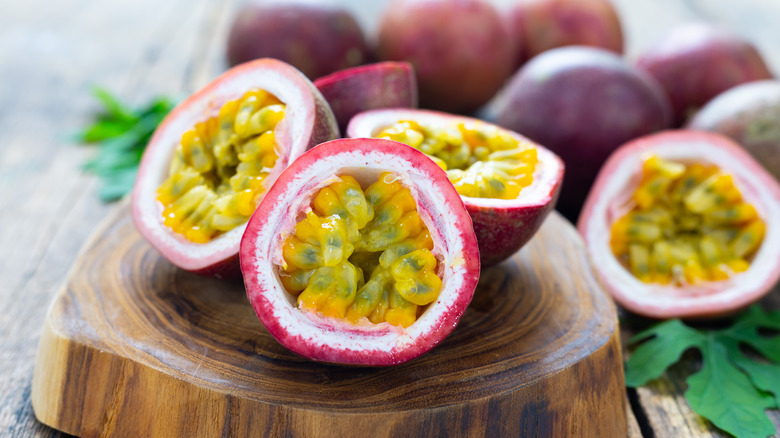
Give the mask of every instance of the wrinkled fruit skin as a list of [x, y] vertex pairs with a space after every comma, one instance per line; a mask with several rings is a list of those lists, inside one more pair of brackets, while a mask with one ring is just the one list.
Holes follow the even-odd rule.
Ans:
[[[297, 354], [316, 361], [348, 365], [387, 366], [405, 362], [421, 355], [440, 343], [455, 327], [472, 298], [479, 276], [479, 254], [470, 219], [459, 196], [443, 171], [422, 153], [400, 143], [379, 139], [342, 139], [321, 144], [300, 157], [284, 171], [251, 218], [242, 240], [240, 257], [248, 298], [265, 328], [284, 346]], [[277, 265], [281, 260], [280, 235], [285, 235], [295, 226], [298, 214], [307, 208], [315, 191], [323, 186], [322, 181], [332, 180], [344, 168], [358, 180], [374, 181], [378, 172], [391, 171], [412, 191], [419, 212], [431, 234], [442, 280], [442, 289], [438, 297], [414, 323], [405, 329], [385, 323], [356, 325], [346, 321], [300, 311], [282, 285], [277, 274]]]
[[570, 220], [576, 221], [578, 213], [599, 168], [613, 150], [630, 139], [667, 128], [670, 122], [669, 104], [658, 84], [650, 77], [636, 69], [613, 53], [602, 49], [579, 46], [573, 46], [550, 50], [534, 58], [515, 74], [507, 86], [488, 107], [487, 117], [499, 125], [515, 131], [548, 148], [560, 156], [567, 165], [566, 179], [557, 208]]
[[318, 88], [330, 105], [337, 119], [341, 132], [346, 132], [347, 125], [352, 117], [360, 112], [374, 109], [387, 108], [416, 108], [418, 103], [418, 93], [416, 80], [411, 64], [404, 62], [382, 62], [353, 68], [337, 72], [314, 81], [314, 85]]
[[333, 113], [317, 89], [302, 73], [286, 63], [273, 59], [260, 59], [237, 66], [224, 73], [205, 87], [182, 102], [159, 125], [147, 146], [141, 161], [131, 200], [132, 217], [138, 232], [166, 259], [180, 268], [197, 274], [222, 278], [240, 278], [238, 253], [240, 241], [245, 225], [240, 226], [205, 244], [192, 243], [173, 233], [162, 221], [162, 206], [157, 199], [156, 191], [167, 176], [171, 157], [183, 134], [195, 124], [215, 114], [224, 102], [241, 97], [249, 89], [260, 88], [273, 93], [287, 104], [289, 116], [278, 125], [275, 132], [280, 156], [267, 182], [267, 188], [284, 168], [298, 156], [315, 145], [338, 137], [338, 129]]
[[[770, 291], [780, 278], [780, 223], [776, 219], [780, 214], [780, 185], [741, 147], [729, 139], [717, 134], [695, 131], [678, 130], [651, 135], [630, 142], [616, 150], [602, 168], [586, 202], [578, 224], [578, 229], [586, 244], [596, 272], [609, 292], [619, 304], [634, 313], [651, 318], [708, 318], [728, 315], [746, 307], [760, 299]], [[728, 280], [694, 286], [678, 287], [642, 282], [631, 274], [615, 257], [610, 248], [610, 228], [616, 212], [635, 189], [641, 174], [643, 161], [649, 154], [680, 161], [713, 163], [733, 176], [744, 198], [756, 208], [767, 224], [762, 246], [754, 256], [749, 269]]]
[[746, 82], [765, 79], [772, 79], [772, 75], [763, 59], [754, 46], [737, 35], [726, 30], [707, 24], [696, 23], [677, 27], [644, 52], [637, 61], [637, 66], [651, 75], [662, 85], [670, 100], [674, 114], [674, 126], [681, 126], [692, 112], [725, 90]]
[[344, 9], [331, 5], [297, 1], [287, 2], [273, 2], [256, 0], [241, 7], [232, 25], [227, 44], [227, 61], [231, 66], [258, 58], [274, 58], [290, 63], [312, 80], [330, 73], [362, 64], [368, 60], [368, 50], [363, 32], [354, 17]]
[[706, 104], [692, 119], [687, 125], [689, 129], [712, 131], [727, 136], [741, 145], [780, 182], [780, 81], [773, 80], [751, 82], [737, 86], [722, 93]]
[[[545, 165], [543, 181], [544, 187], [533, 199], [524, 199], [521, 191], [521, 198], [517, 200], [492, 200], [480, 198], [461, 197], [472, 220], [480, 252], [481, 266], [486, 267], [493, 266], [508, 258], [522, 248], [534, 235], [556, 204], [559, 196], [564, 176], [564, 163], [553, 153], [541, 146], [535, 145], [544, 160], [541, 164]], [[359, 114], [351, 121], [346, 134], [351, 138], [370, 137], [376, 131], [399, 120], [414, 120], [422, 123], [426, 121], [454, 123], [459, 122], [490, 124], [471, 118], [433, 111], [393, 109], [371, 111]], [[514, 132], [509, 133], [527, 143], [528, 139]]]
[[542, 52], [562, 46], [581, 45], [599, 47], [621, 54], [623, 50], [624, 39], [619, 17], [611, 3], [606, 0], [581, 1], [577, 0], [537, 0], [517, 2], [510, 10], [507, 19], [514, 38], [518, 43], [517, 64], [521, 65]]
[[408, 61], [414, 66], [420, 90], [420, 103], [422, 107], [460, 113], [467, 113], [480, 107], [494, 95], [511, 73], [514, 64], [512, 43], [507, 31], [494, 7], [483, 0], [395, 0], [388, 5], [380, 25], [378, 41], [378, 59], [384, 60]]

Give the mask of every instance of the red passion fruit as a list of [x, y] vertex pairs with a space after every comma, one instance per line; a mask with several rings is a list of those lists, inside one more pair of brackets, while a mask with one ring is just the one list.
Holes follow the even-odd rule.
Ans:
[[727, 138], [716, 134], [693, 131], [670, 131], [635, 140], [619, 148], [609, 159], [601, 171], [586, 203], [578, 227], [585, 241], [597, 272], [617, 302], [634, 313], [655, 318], [691, 317], [714, 317], [734, 312], [758, 300], [776, 284], [780, 275], [780, 185], [741, 147]]
[[177, 106], [158, 127], [145, 150], [132, 196], [132, 215], [139, 233], [168, 260], [183, 269], [204, 275], [239, 276], [238, 253], [241, 236], [248, 220], [265, 193], [288, 164], [312, 146], [338, 137], [338, 130], [333, 114], [322, 96], [308, 79], [292, 66], [277, 60], [262, 59], [234, 67]]
[[290, 63], [312, 80], [336, 71], [360, 65], [366, 62], [369, 56], [364, 34], [354, 17], [345, 9], [332, 2], [296, 0], [254, 0], [244, 5], [237, 13], [229, 34], [227, 44], [227, 59], [230, 66], [260, 58], [274, 58]]
[[558, 47], [574, 45], [583, 45], [603, 48], [619, 54], [623, 52], [623, 35], [618, 15], [609, 0], [526, 0], [515, 3], [508, 15], [509, 27], [518, 43], [518, 65], [545, 51]]
[[501, 126], [519, 133], [548, 148], [560, 156], [567, 165], [566, 179], [557, 209], [574, 223], [598, 170], [612, 151], [622, 144], [634, 138], [667, 128], [671, 122], [669, 104], [660, 86], [648, 75], [638, 70], [614, 53], [598, 48], [579, 46], [570, 46], [547, 51], [534, 58], [520, 69], [489, 106], [486, 117]]
[[479, 108], [495, 94], [510, 75], [514, 66], [514, 49], [507, 29], [493, 5], [483, 0], [396, 0], [389, 3], [380, 23], [377, 54], [380, 61], [409, 61], [414, 67], [419, 85], [421, 106], [439, 110], [466, 113]]
[[425, 353], [447, 336], [454, 328], [473, 296], [480, 270], [477, 245], [469, 217], [460, 198], [441, 169], [420, 152], [395, 142], [379, 139], [341, 139], [322, 144], [305, 153], [287, 168], [269, 191], [249, 223], [241, 243], [241, 265], [248, 297], [264, 327], [286, 348], [315, 361], [356, 365], [384, 366], [402, 363]]
[[661, 84], [670, 99], [674, 113], [675, 126], [682, 126], [691, 113], [722, 92], [737, 85], [756, 80], [769, 79], [773, 77], [762, 57], [751, 43], [726, 29], [703, 23], [690, 23], [673, 29], [641, 54], [637, 62], [637, 66], [651, 75]]
[[690, 129], [717, 132], [730, 138], [741, 145], [780, 182], [780, 80], [764, 80], [739, 85], [722, 93], [706, 104], [686, 126]]
[[564, 169], [562, 161], [550, 151], [513, 132], [479, 120], [432, 111], [418, 110], [389, 109], [370, 111], [356, 115], [347, 128], [347, 135], [352, 138], [363, 137], [386, 138], [404, 143], [424, 152], [443, 169], [461, 196], [468, 212], [471, 216], [479, 247], [483, 267], [501, 262], [517, 251], [533, 236], [555, 204], [560, 190]]
[[346, 131], [347, 124], [352, 117], [360, 112], [374, 109], [387, 108], [416, 108], [418, 100], [417, 84], [411, 64], [404, 62], [382, 62], [339, 71], [314, 81], [315, 85], [327, 100], [335, 115], [342, 133]]

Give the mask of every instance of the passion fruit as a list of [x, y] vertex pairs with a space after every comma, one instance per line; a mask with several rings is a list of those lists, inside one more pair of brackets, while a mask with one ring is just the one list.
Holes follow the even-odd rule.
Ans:
[[520, 69], [487, 109], [486, 117], [499, 125], [517, 132], [550, 149], [563, 159], [568, 169], [558, 208], [570, 220], [575, 221], [590, 187], [599, 169], [612, 151], [622, 144], [634, 138], [667, 128], [671, 122], [669, 104], [661, 88], [651, 77], [635, 68], [616, 54], [599, 48], [573, 46], [554, 49], [540, 54]]
[[404, 62], [382, 62], [373, 64], [346, 69], [318, 79], [313, 82], [329, 103], [337, 119], [340, 129], [344, 133], [350, 119], [359, 112], [375, 109], [386, 108], [416, 108], [418, 100], [417, 84], [411, 64]]
[[692, 119], [686, 126], [690, 129], [712, 131], [727, 136], [741, 145], [780, 182], [780, 80], [764, 80], [739, 85], [722, 93], [706, 104]]
[[367, 61], [369, 53], [364, 34], [355, 18], [345, 9], [334, 2], [322, 1], [288, 0], [281, 1], [267, 0], [254, 0], [240, 8], [232, 24], [227, 43], [227, 61], [232, 66], [259, 58], [275, 58], [286, 62], [296, 67], [312, 80], [336, 71], [360, 65]]
[[341, 364], [383, 366], [397, 364], [413, 359], [434, 347], [453, 330], [473, 295], [480, 271], [478, 250], [470, 218], [446, 174], [422, 153], [396, 142], [377, 139], [343, 139], [324, 143], [305, 153], [285, 170], [270, 190], [249, 223], [241, 243], [241, 267], [249, 299], [264, 327], [285, 347], [311, 360]]
[[144, 152], [132, 196], [132, 211], [134, 222], [141, 235], [169, 261], [183, 269], [204, 275], [239, 276], [238, 253], [240, 239], [249, 218], [268, 189], [287, 165], [310, 147], [339, 136], [335, 118], [323, 97], [304, 75], [288, 64], [272, 59], [262, 59], [234, 67], [177, 106], [158, 127]]
[[510, 75], [514, 65], [513, 46], [507, 30], [494, 6], [483, 0], [394, 0], [388, 5], [380, 24], [377, 54], [379, 59], [385, 61], [408, 61], [415, 67], [420, 93], [420, 102], [423, 107], [454, 112], [467, 113], [480, 107], [496, 93]]
[[422, 110], [387, 109], [364, 112], [354, 117], [347, 130], [347, 135], [352, 138], [365, 137], [384, 138], [401, 142], [422, 151], [443, 169], [461, 197], [472, 220], [480, 251], [482, 265], [486, 267], [501, 262], [516, 252], [533, 236], [555, 204], [559, 193], [564, 171], [563, 162], [553, 153], [516, 133], [476, 119], [444, 113]]
[[694, 131], [670, 131], [635, 140], [619, 148], [609, 159], [601, 171], [587, 201], [578, 225], [599, 276], [617, 302], [632, 312], [654, 318], [697, 318], [719, 316], [739, 310], [758, 300], [772, 289], [780, 277], [780, 221], [780, 185], [739, 145], [720, 135]]
[[507, 16], [509, 27], [518, 43], [517, 64], [521, 65], [540, 53], [558, 47], [576, 45], [599, 47], [621, 54], [623, 50], [623, 34], [619, 17], [609, 0], [526, 0], [517, 2], [511, 8]]
[[690, 23], [675, 28], [643, 52], [637, 60], [637, 66], [651, 75], [662, 85], [672, 104], [675, 126], [681, 126], [694, 111], [722, 92], [737, 85], [751, 81], [773, 78], [764, 60], [753, 45], [740, 36], [726, 29], [704, 23]]

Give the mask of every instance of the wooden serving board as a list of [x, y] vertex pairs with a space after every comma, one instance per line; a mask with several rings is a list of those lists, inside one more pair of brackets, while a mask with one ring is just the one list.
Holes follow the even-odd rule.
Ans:
[[32, 402], [37, 419], [54, 428], [81, 436], [433, 436], [573, 436], [615, 437], [627, 435], [625, 391], [615, 309], [591, 274], [581, 241], [571, 225], [554, 212], [534, 239], [510, 260], [483, 272], [475, 297], [455, 331], [432, 351], [406, 364], [385, 368], [341, 367], [310, 362], [284, 349], [262, 327], [247, 300], [242, 284], [200, 277], [179, 270], [160, 257], [135, 231], [126, 204], [100, 229], [79, 256], [67, 282], [51, 306], [43, 329], [32, 387]]

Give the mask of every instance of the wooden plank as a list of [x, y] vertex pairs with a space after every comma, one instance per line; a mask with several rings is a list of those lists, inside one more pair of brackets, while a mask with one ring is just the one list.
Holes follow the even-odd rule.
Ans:
[[[36, 348], [48, 304], [72, 265], [76, 253], [100, 221], [114, 206], [100, 204], [97, 198], [95, 179], [79, 170], [83, 162], [94, 153], [92, 149], [71, 144], [65, 136], [84, 125], [96, 105], [88, 94], [91, 83], [98, 83], [139, 104], [155, 94], [185, 93], [193, 90], [206, 74], [222, 69], [219, 59], [201, 56], [203, 42], [192, 38], [204, 29], [218, 30], [232, 10], [232, 5], [205, 1], [157, 1], [111, 2], [80, 0], [54, 3], [36, 0], [25, 2], [0, 2], [0, 75], [6, 85], [0, 88], [0, 125], [6, 134], [0, 148], [0, 228], [0, 285], [0, 337], [4, 347], [0, 352], [0, 436], [51, 436], [59, 433], [35, 421], [30, 402], [30, 388]], [[182, 80], [188, 70], [198, 75], [188, 82]]]

